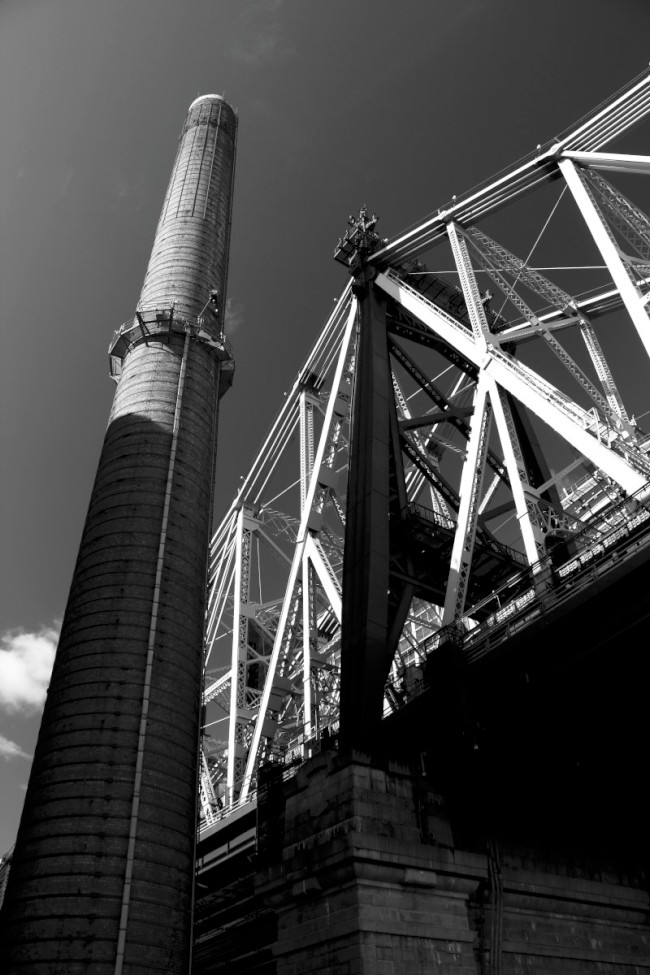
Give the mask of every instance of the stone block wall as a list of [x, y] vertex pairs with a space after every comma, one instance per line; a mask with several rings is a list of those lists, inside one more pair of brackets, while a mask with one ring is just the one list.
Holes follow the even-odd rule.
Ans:
[[562, 859], [512, 846], [502, 837], [456, 847], [453, 837], [453, 817], [444, 798], [433, 791], [419, 771], [390, 761], [377, 769], [364, 754], [343, 755], [326, 752], [306, 763], [292, 780], [282, 785], [282, 801], [274, 800], [275, 837], [269, 848], [260, 850], [256, 881], [257, 895], [277, 915], [278, 933], [274, 951], [277, 975], [417, 975], [424, 973], [475, 975], [639, 975], [650, 971], [650, 935], [647, 891], [623, 876], [604, 872], [595, 855], [591, 865], [573, 871]]

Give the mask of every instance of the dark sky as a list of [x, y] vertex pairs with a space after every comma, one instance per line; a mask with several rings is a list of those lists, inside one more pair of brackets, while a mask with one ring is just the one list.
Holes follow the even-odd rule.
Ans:
[[[62, 615], [113, 391], [107, 372], [107, 346], [113, 331], [134, 312], [186, 108], [199, 93], [224, 93], [239, 110], [240, 124], [229, 290], [237, 370], [234, 387], [222, 403], [216, 502], [224, 510], [304, 356], [345, 283], [345, 272], [331, 257], [349, 213], [365, 202], [380, 215], [379, 232], [388, 237], [546, 141], [647, 67], [650, 5], [643, 0], [210, 0], [0, 0], [0, 273], [2, 328], [2, 582], [0, 686], [0, 852], [13, 843], [57, 621]], [[647, 128], [636, 152], [650, 152]]]

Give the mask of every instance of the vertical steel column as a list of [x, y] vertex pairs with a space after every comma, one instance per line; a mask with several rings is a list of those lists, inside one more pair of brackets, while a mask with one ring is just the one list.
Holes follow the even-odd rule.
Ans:
[[[207, 556], [210, 526], [218, 399], [225, 386], [221, 310], [225, 297], [236, 128], [235, 112], [220, 96], [206, 96], [193, 103], [186, 118], [135, 321], [121, 328], [112, 350], [121, 362], [119, 379], [76, 564], [23, 813], [2, 918], [0, 938], [3, 973], [37, 975], [188, 975], [190, 969], [198, 771], [198, 750]], [[212, 290], [216, 293], [209, 313], [205, 310]]]
[[249, 653], [248, 644], [250, 580], [253, 534], [254, 526], [248, 510], [243, 504], [238, 515], [234, 591], [233, 622], [231, 665], [231, 688], [227, 775], [226, 784], [228, 804], [233, 804], [237, 798], [236, 788], [240, 786], [246, 761], [246, 751], [244, 739], [245, 726], [248, 722], [245, 714], [246, 706], [247, 666]]
[[617, 288], [647, 353], [650, 357], [650, 320], [643, 296], [632, 279], [622, 258], [614, 237], [593, 197], [591, 190], [584, 178], [580, 168], [567, 158], [560, 158], [558, 165], [569, 187]]
[[473, 412], [466, 456], [462, 470], [459, 493], [460, 503], [452, 548], [442, 624], [447, 625], [463, 614], [471, 568], [485, 468], [485, 460], [488, 450], [492, 419], [492, 408], [485, 379], [480, 377], [473, 401]]
[[305, 741], [316, 729], [318, 724], [314, 720], [312, 676], [312, 659], [315, 648], [315, 581], [313, 568], [306, 547], [302, 559], [302, 604], [303, 636], [303, 728]]
[[[309, 736], [313, 729], [311, 660], [312, 656], [314, 625], [314, 580], [306, 546], [302, 558], [303, 643], [303, 728], [305, 739]], [[314, 398], [303, 388], [300, 397], [300, 473], [301, 495], [301, 519], [307, 516], [304, 509], [309, 490], [309, 484], [313, 475], [314, 453]]]
[[513, 414], [506, 395], [493, 380], [488, 379], [491, 400], [505, 462], [508, 473], [526, 556], [529, 564], [534, 565], [547, 554], [538, 505], [539, 497], [530, 484]]
[[390, 457], [391, 441], [390, 409], [394, 407], [386, 328], [386, 301], [382, 292], [368, 281], [354, 286], [359, 302], [359, 332], [353, 400], [346, 520], [342, 620], [341, 731], [348, 745], [371, 748], [373, 733], [382, 718], [383, 690], [393, 654], [388, 646], [389, 628], [388, 610], [389, 564]]
[[[491, 418], [494, 413], [522, 534], [526, 555], [530, 564], [535, 564], [545, 553], [544, 541], [539, 530], [537, 504], [531, 497], [532, 493], [512, 414], [505, 395], [483, 370], [479, 376], [471, 436], [460, 488], [461, 499], [449, 585], [456, 571], [455, 565], [458, 536], [464, 517], [471, 517], [467, 527], [474, 532], [483, 475], [485, 452], [487, 451]], [[466, 241], [459, 233], [455, 224], [451, 223], [448, 229], [451, 244], [475, 337], [489, 348], [491, 336]], [[450, 622], [454, 615], [460, 615], [463, 609], [467, 579], [471, 558], [472, 536], [460, 558], [458, 597], [452, 614], [451, 593], [449, 587], [445, 603], [444, 622]], [[487, 425], [481, 449], [472, 447], [476, 422], [482, 414]], [[475, 490], [479, 491], [472, 516], [463, 515], [467, 506], [466, 495]], [[518, 307], [523, 305], [505, 279], [500, 278], [505, 291]], [[502, 258], [515, 265], [517, 258], [501, 248]], [[480, 465], [472, 477], [470, 460], [476, 456]], [[470, 467], [470, 480], [465, 483], [465, 471]], [[536, 321], [534, 314], [529, 312], [530, 321]], [[490, 239], [484, 237], [484, 243]]]

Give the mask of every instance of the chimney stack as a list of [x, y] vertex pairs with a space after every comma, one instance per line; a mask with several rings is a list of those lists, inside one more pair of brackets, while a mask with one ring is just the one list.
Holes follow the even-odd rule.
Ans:
[[231, 383], [233, 366], [223, 332], [237, 121], [233, 108], [219, 95], [206, 95], [193, 102], [186, 117], [136, 315], [116, 332], [110, 349], [111, 371], [117, 386], [73, 577], [0, 920], [0, 952], [3, 972], [36, 975], [187, 975], [190, 969], [197, 804], [198, 759], [207, 558], [210, 532], [219, 398]]

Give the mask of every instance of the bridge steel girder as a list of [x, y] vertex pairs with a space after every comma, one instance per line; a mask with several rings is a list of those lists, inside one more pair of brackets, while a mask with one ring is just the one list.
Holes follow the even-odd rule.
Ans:
[[459, 349], [464, 357], [476, 365], [478, 369], [487, 371], [501, 386], [534, 413], [596, 466], [600, 468], [629, 494], [641, 490], [647, 479], [623, 457], [613, 451], [585, 427], [586, 412], [560, 394], [557, 389], [533, 370], [504, 353], [498, 345], [478, 342], [469, 331], [461, 326], [449, 315], [429, 302], [406, 284], [393, 272], [377, 274], [377, 285], [396, 301], [403, 305], [444, 340]]
[[[317, 574], [325, 568], [325, 561], [313, 538], [309, 525], [311, 514], [317, 502], [317, 493], [319, 489], [318, 472], [324, 463], [336, 407], [336, 398], [342, 383], [345, 364], [351, 340], [356, 312], [356, 302], [352, 301], [340, 347], [332, 387], [334, 394], [330, 399], [325, 414], [320, 440], [312, 464], [312, 475], [303, 501], [300, 523], [298, 528], [293, 557], [271, 655], [269, 659], [267, 678], [259, 705], [259, 713], [252, 736], [239, 801], [246, 801], [253, 787], [253, 780], [258, 766], [264, 731], [264, 717], [268, 712], [274, 676], [284, 648], [284, 642], [291, 628], [290, 619], [298, 580], [302, 578], [302, 569], [307, 560], [303, 557], [315, 552], [319, 556], [311, 561]], [[325, 585], [329, 587], [332, 573], [326, 572], [327, 580]]]
[[390, 626], [388, 607], [390, 544], [389, 525], [390, 503], [390, 481], [391, 409], [395, 411], [386, 326], [386, 297], [369, 280], [355, 288], [359, 303], [356, 378], [353, 396], [343, 579], [341, 675], [341, 734], [349, 745], [371, 747], [373, 730], [381, 720], [385, 681], [392, 661], [394, 648], [387, 647]]
[[460, 502], [450, 562], [443, 614], [443, 625], [449, 624], [464, 611], [475, 540], [485, 467], [485, 461], [492, 420], [492, 408], [487, 394], [488, 390], [485, 382], [478, 382], [474, 400], [474, 410], [468, 443], [466, 460], [463, 466], [459, 492]]
[[[300, 517], [290, 516], [292, 549], [282, 589], [271, 625], [264, 603], [251, 606], [254, 616], [268, 623], [265, 688], [250, 688], [255, 720], [246, 723], [233, 703], [229, 721], [245, 730], [246, 761], [238, 802], [248, 802], [255, 793], [259, 764], [270, 759], [291, 763], [320, 749], [320, 730], [337, 736], [336, 711], [320, 709], [321, 675], [336, 673], [332, 694], [340, 708], [340, 740], [372, 752], [384, 717], [411, 700], [415, 679], [437, 646], [432, 636], [443, 620], [471, 632], [485, 620], [501, 578], [513, 589], [507, 599], [529, 599], [522, 579], [531, 579], [530, 599], [547, 594], [547, 579], [538, 571], [571, 546], [589, 546], [602, 505], [593, 503], [592, 492], [633, 508], [650, 493], [650, 468], [642, 433], [628, 414], [590, 319], [626, 309], [649, 355], [649, 267], [645, 249], [638, 260], [620, 251], [614, 231], [634, 245], [634, 233], [645, 239], [647, 217], [619, 195], [603, 200], [597, 170], [650, 173], [650, 157], [604, 153], [604, 146], [650, 112], [650, 73], [646, 73], [516, 168], [459, 199], [389, 243], [372, 234], [375, 218], [357, 222], [344, 259], [353, 275], [289, 395], [238, 496], [259, 507], [264, 525], [277, 499], [300, 485]], [[573, 297], [533, 267], [482, 232], [482, 219], [554, 179], [565, 184], [602, 255], [614, 283], [588, 297]], [[541, 337], [566, 369], [561, 378], [582, 387], [571, 395], [531, 366], [513, 352], [517, 344]], [[217, 604], [233, 588], [240, 554], [222, 540], [214, 589]], [[451, 247], [455, 271], [431, 272], [402, 264], [439, 242]], [[477, 286], [476, 272], [485, 270], [518, 313], [510, 322], [495, 314]], [[582, 337], [602, 391], [554, 335], [571, 327]], [[564, 442], [579, 459], [553, 476], [541, 445], [548, 433], [553, 445]], [[294, 463], [288, 447], [300, 404], [300, 477], [286, 487], [278, 463]], [[286, 674], [291, 665], [293, 710], [272, 707], [274, 674]], [[571, 497], [558, 491], [563, 477], [580, 465], [587, 470]], [[434, 383], [451, 368], [459, 373], [453, 391], [443, 393]], [[228, 623], [230, 608], [214, 605], [209, 619]], [[475, 386], [475, 413], [456, 396]], [[497, 514], [512, 514], [496, 528], [503, 542], [487, 528]], [[408, 404], [423, 392], [432, 411], [412, 408]], [[454, 288], [438, 276], [458, 272], [461, 288]], [[431, 491], [431, 504], [419, 505], [423, 485]], [[349, 430], [341, 453], [336, 426]], [[378, 248], [353, 250], [352, 238]], [[315, 427], [321, 430], [319, 450], [314, 453]], [[439, 358], [449, 364], [434, 380]], [[345, 512], [342, 503], [346, 466], [348, 475]], [[504, 544], [515, 533], [519, 549]], [[521, 297], [518, 285], [532, 293], [533, 299]], [[274, 721], [281, 734], [264, 731]], [[487, 465], [496, 476], [486, 485]], [[581, 406], [586, 395], [595, 406]]]
[[630, 318], [636, 329], [647, 354], [650, 356], [650, 321], [644, 301], [644, 297], [630, 276], [611, 231], [607, 225], [580, 170], [571, 159], [560, 159], [559, 166], [616, 286], [620, 293]]

